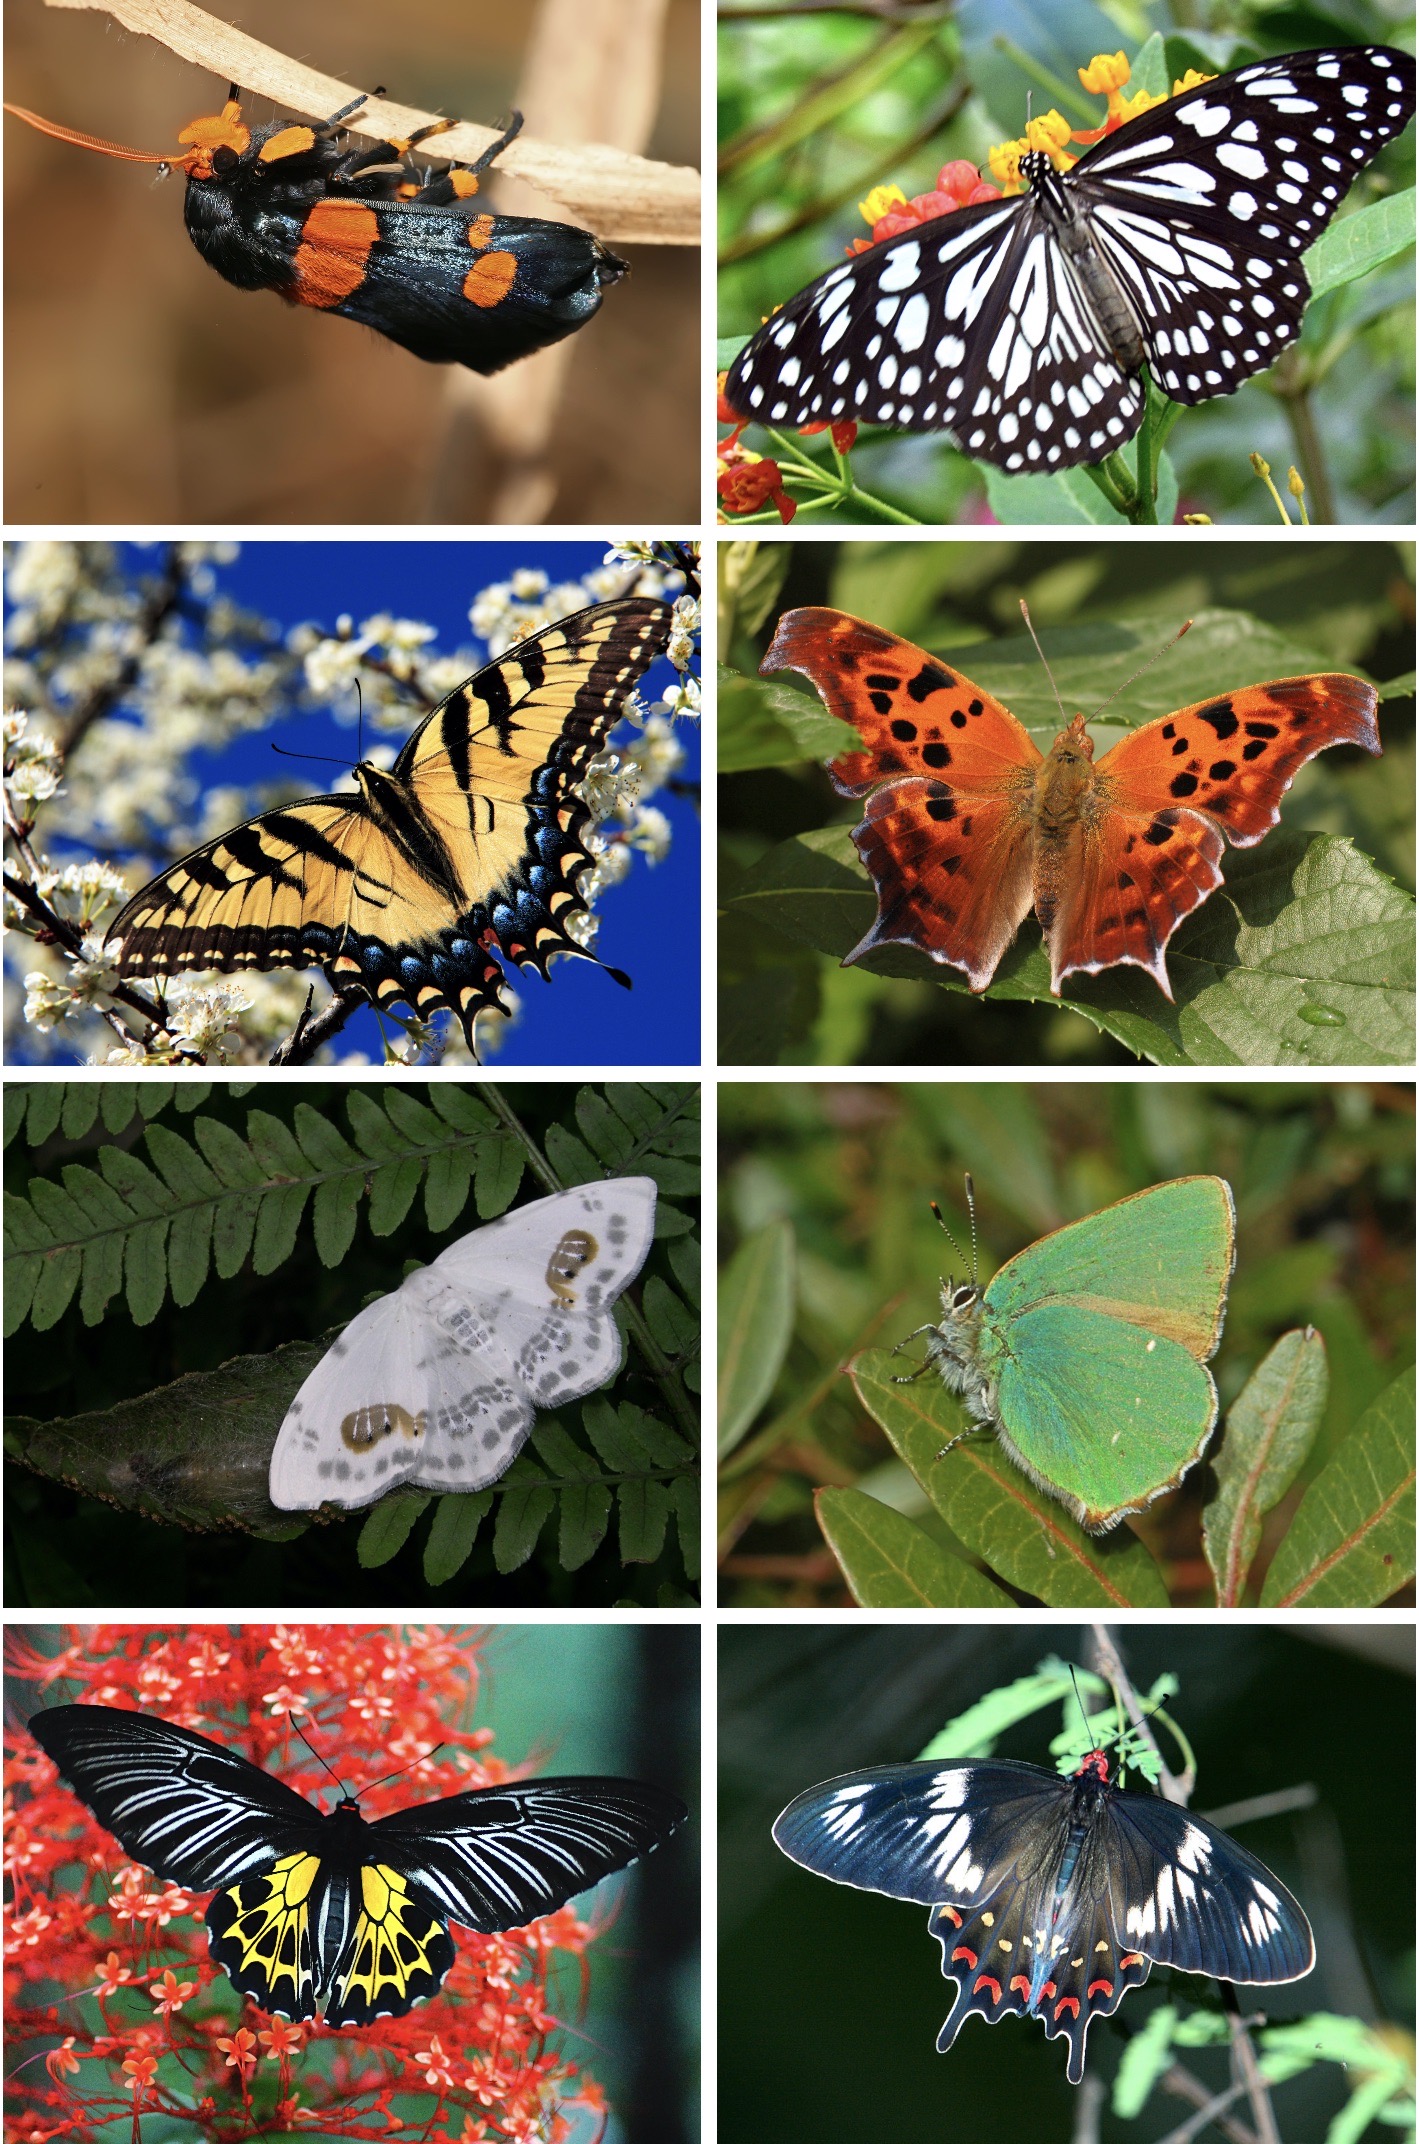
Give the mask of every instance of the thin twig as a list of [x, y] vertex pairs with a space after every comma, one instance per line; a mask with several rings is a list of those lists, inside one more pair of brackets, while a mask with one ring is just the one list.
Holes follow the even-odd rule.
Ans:
[[1244, 2083], [1234, 2083], [1222, 2092], [1211, 2097], [1192, 2114], [1160, 2140], [1160, 2144], [1189, 2144], [1207, 2128], [1240, 2097], [1248, 2090]]
[[[629, 243], [698, 244], [700, 235], [700, 175], [692, 169], [660, 163], [594, 144], [563, 147], [523, 135], [499, 160], [499, 168], [539, 189], [574, 219], [584, 222], [604, 239]], [[45, 0], [48, 6], [104, 13], [134, 33], [148, 36], [211, 75], [318, 120], [325, 119], [360, 95], [360, 88], [308, 68], [184, 0]], [[373, 140], [403, 139], [442, 115], [372, 97], [342, 123], [353, 132]], [[461, 121], [438, 136], [438, 155], [471, 164], [497, 137], [497, 129]]]

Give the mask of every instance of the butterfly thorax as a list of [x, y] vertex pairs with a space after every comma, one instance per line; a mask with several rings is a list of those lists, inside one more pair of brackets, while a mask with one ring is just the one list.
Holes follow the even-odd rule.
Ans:
[[1142, 368], [1146, 356], [1136, 316], [1113, 272], [1093, 242], [1079, 199], [1067, 188], [1044, 151], [1026, 151], [1018, 164], [1040, 215], [1051, 228], [1072, 271], [1087, 294], [1111, 351], [1124, 373], [1135, 374]]
[[1033, 794], [1033, 891], [1035, 911], [1043, 929], [1050, 930], [1059, 901], [1073, 872], [1076, 831], [1088, 815], [1089, 799], [1097, 781], [1093, 765], [1093, 741], [1088, 735], [1081, 715], [1056, 737], [1053, 747], [1035, 772]]
[[926, 1360], [936, 1369], [947, 1389], [961, 1396], [972, 1415], [981, 1422], [993, 1421], [996, 1413], [995, 1383], [983, 1374], [980, 1361], [980, 1345], [984, 1314], [982, 1290], [974, 1284], [943, 1284], [941, 1322], [931, 1329], [926, 1344]]
[[385, 771], [366, 761], [359, 764], [354, 773], [371, 814], [415, 872], [447, 899], [461, 908], [464, 902], [462, 880], [437, 829], [397, 771]]

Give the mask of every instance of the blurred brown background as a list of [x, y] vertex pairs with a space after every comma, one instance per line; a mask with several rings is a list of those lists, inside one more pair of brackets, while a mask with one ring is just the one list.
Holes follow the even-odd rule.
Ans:
[[[183, 181], [56, 142], [5, 118], [5, 520], [13, 522], [474, 522], [491, 518], [497, 482], [455, 408], [464, 368], [427, 365], [359, 325], [228, 286], [195, 252], [182, 222]], [[692, 246], [619, 246], [633, 272], [609, 290], [599, 316], [575, 336], [541, 490], [509, 491], [502, 517], [570, 521], [698, 520], [696, 390], [700, 258]], [[243, 0], [239, 10], [211, 9], [276, 49], [360, 87], [480, 124], [498, 123], [514, 100], [534, 8], [493, 0]], [[41, 0], [10, 0], [5, 10], [6, 97], [61, 124], [148, 151], [176, 150], [180, 128], [222, 105], [227, 86], [95, 13], [46, 10]], [[661, 103], [645, 156], [696, 165], [700, 147], [697, 0], [667, 0]], [[245, 100], [253, 126], [275, 116], [267, 100]]]

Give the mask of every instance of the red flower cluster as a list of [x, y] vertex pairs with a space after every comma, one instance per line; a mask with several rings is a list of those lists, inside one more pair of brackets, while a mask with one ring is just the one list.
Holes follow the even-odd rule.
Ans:
[[[125, 1861], [122, 1849], [59, 1782], [53, 1766], [26, 1733], [11, 1736], [6, 1758], [6, 1870], [14, 1893], [6, 1939], [6, 2006], [12, 2073], [6, 2134], [9, 2144], [91, 2143], [125, 2120], [138, 2144], [140, 2115], [161, 2114], [214, 2144], [304, 2127], [319, 2138], [420, 2138], [424, 2144], [558, 2144], [570, 2134], [569, 2105], [605, 2112], [601, 2088], [547, 2043], [559, 2024], [551, 1983], [558, 1958], [576, 1958], [584, 1995], [586, 1949], [597, 1933], [568, 1906], [526, 1928], [488, 1936], [456, 1929], [457, 1958], [437, 1999], [357, 2032], [284, 2022], [246, 2003], [209, 1957], [201, 1900]], [[88, 1626], [51, 1657], [11, 1632], [9, 1671], [61, 1700], [143, 1707], [236, 1748], [308, 1795], [331, 1781], [288, 1724], [293, 1710], [351, 1787], [409, 1764], [414, 1770], [362, 1799], [366, 1815], [522, 1775], [486, 1752], [491, 1733], [455, 1725], [472, 1717], [478, 1690], [480, 1634], [426, 1628], [248, 1626], [172, 1633], [150, 1626]]]

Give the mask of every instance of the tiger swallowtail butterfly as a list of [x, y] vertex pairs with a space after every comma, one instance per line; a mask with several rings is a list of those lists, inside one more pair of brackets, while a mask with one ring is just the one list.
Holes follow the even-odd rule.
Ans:
[[1192, 405], [1234, 392], [1296, 341], [1311, 289], [1300, 257], [1328, 225], [1352, 180], [1414, 114], [1414, 59], [1392, 48], [1363, 46], [1285, 55], [1226, 73], [1119, 125], [1062, 174], [1041, 149], [1019, 157], [1026, 193], [966, 207], [879, 242], [814, 281], [770, 317], [733, 362], [723, 392], [740, 417], [789, 428], [853, 419], [905, 431], [950, 432], [965, 454], [1011, 473], [1046, 473], [1101, 461], [1137, 434], [1145, 407], [1143, 367], [1172, 401]]
[[1095, 1749], [1068, 1779], [1026, 1763], [929, 1761], [878, 1767], [831, 1779], [797, 1797], [776, 1820], [772, 1836], [788, 1858], [829, 1880], [930, 1906], [930, 1930], [942, 1944], [944, 1974], [958, 1984], [955, 2001], [937, 2040], [938, 2051], [949, 2049], [966, 2017], [1037, 2016], [1048, 2038], [1068, 2037], [1068, 2079], [1082, 2081], [1088, 2027], [1117, 2008], [1128, 1988], [1142, 1984], [1155, 1962], [1244, 1984], [1281, 1984], [1307, 1975], [1315, 1961], [1311, 1930], [1301, 1907], [1258, 1859], [1203, 1819], [1157, 1796], [1120, 1789], [1109, 1780], [1106, 1753]]
[[[484, 1009], [504, 1009], [502, 963], [546, 974], [554, 955], [596, 959], [570, 927], [588, 909], [578, 883], [596, 861], [585, 845], [592, 814], [579, 789], [623, 713], [628, 697], [670, 638], [671, 607], [653, 598], [624, 598], [587, 608], [539, 631], [469, 678], [423, 720], [388, 771], [362, 761], [351, 794], [306, 798], [258, 815], [172, 865], [136, 893], [109, 927], [106, 942], [121, 976], [165, 976], [181, 970], [232, 971], [322, 967], [335, 991], [362, 996], [383, 1009], [403, 1000], [420, 1019], [450, 1008], [474, 1047], [474, 1021]], [[620, 969], [605, 971], [629, 988]]]
[[328, 1812], [228, 1748], [158, 1717], [101, 1705], [77, 1704], [44, 1709], [29, 1720], [30, 1731], [75, 1794], [133, 1858], [167, 1881], [197, 1892], [217, 1889], [205, 1913], [212, 1955], [238, 1989], [264, 2009], [296, 2021], [322, 2016], [328, 2026], [360, 2026], [398, 2015], [437, 1993], [455, 1959], [448, 1920], [485, 1933], [522, 1927], [647, 1854], [670, 1837], [688, 1814], [677, 1798], [653, 1784], [608, 1777], [551, 1778], [476, 1789], [367, 1820], [348, 1792]]

